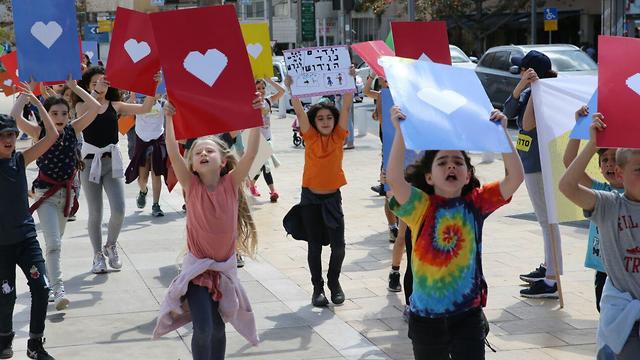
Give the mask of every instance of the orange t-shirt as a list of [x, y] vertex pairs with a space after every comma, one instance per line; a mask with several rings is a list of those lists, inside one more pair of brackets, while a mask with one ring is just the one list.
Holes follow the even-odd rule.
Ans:
[[305, 160], [302, 187], [324, 190], [331, 190], [338, 189], [347, 183], [342, 166], [344, 142], [348, 135], [348, 131], [337, 124], [332, 133], [326, 136], [321, 135], [315, 128], [311, 127], [302, 135], [305, 142]]

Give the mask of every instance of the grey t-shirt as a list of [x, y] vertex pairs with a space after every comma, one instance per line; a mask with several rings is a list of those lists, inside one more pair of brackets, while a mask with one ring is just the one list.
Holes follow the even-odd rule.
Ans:
[[640, 202], [631, 201], [621, 194], [616, 192], [594, 191], [596, 195], [596, 203], [593, 212], [585, 211], [585, 216], [590, 217], [592, 221], [596, 223], [600, 231], [600, 249], [605, 268], [615, 287], [621, 291], [630, 293], [636, 299], [640, 299]]

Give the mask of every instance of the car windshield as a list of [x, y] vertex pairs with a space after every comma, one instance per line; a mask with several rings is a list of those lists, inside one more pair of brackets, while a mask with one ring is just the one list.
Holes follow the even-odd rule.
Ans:
[[588, 71], [597, 70], [597, 65], [587, 54], [580, 50], [558, 50], [554, 51], [547, 51], [543, 52], [551, 59], [553, 70], [560, 72], [583, 71]]
[[458, 48], [454, 47], [450, 47], [450, 51], [451, 59], [452, 63], [461, 63], [470, 62], [470, 60], [462, 50]]

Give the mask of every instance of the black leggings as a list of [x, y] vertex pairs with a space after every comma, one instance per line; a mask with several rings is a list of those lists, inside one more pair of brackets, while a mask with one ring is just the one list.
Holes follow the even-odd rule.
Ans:
[[330, 245], [331, 253], [327, 276], [328, 284], [330, 288], [338, 283], [342, 265], [345, 255], [344, 224], [343, 220], [336, 229], [329, 228], [324, 222], [321, 207], [320, 205], [312, 204], [301, 206], [302, 220], [307, 234], [308, 250], [308, 263], [311, 274], [311, 281], [314, 286], [322, 286], [324, 283], [322, 273], [322, 261], [321, 257], [323, 245], [327, 243]]
[[602, 296], [603, 288], [607, 278], [607, 274], [603, 272], [597, 271], [596, 271], [594, 284], [595, 288], [596, 304], [597, 311], [600, 312], [600, 301]]
[[[274, 183], [274, 181], [271, 172], [267, 172], [266, 167], [263, 165], [261, 168], [261, 170], [264, 176], [267, 185], [273, 185]], [[254, 181], [256, 181], [260, 176], [259, 172], [254, 178]]]
[[408, 226], [405, 235], [405, 240], [407, 259], [407, 267], [405, 273], [403, 283], [404, 281], [404, 287], [405, 301], [406, 305], [410, 305], [410, 297], [412, 293], [413, 284], [413, 280], [411, 264], [412, 244], [411, 236], [411, 232]]
[[223, 360], [225, 356], [226, 344], [225, 325], [218, 310], [218, 302], [213, 300], [208, 288], [189, 283], [186, 296], [192, 316], [193, 328], [193, 334], [191, 343], [192, 347], [193, 360]]

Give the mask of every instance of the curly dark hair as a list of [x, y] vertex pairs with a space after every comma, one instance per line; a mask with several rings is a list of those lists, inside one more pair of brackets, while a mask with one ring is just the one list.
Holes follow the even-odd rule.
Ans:
[[62, 105], [66, 106], [68, 111], [70, 110], [70, 105], [62, 96], [56, 95], [54, 96], [49, 97], [44, 101], [43, 105], [46, 111], [48, 112], [52, 106], [57, 105]]
[[[100, 66], [91, 66], [83, 73], [82, 78], [77, 84], [85, 90], [85, 91], [90, 92], [89, 87], [91, 80], [95, 75], [99, 74], [104, 75], [105, 71], [104, 67]], [[115, 88], [109, 87], [105, 95], [105, 99], [109, 101], [122, 101], [121, 95], [119, 90]], [[83, 101], [74, 93], [73, 96], [73, 103], [81, 102]]]
[[[425, 175], [431, 173], [432, 166], [435, 160], [437, 155], [441, 150], [429, 150], [424, 152], [424, 155], [414, 163], [408, 166], [405, 172], [405, 179], [413, 186], [421, 190], [430, 195], [435, 194], [435, 188], [426, 182]], [[474, 188], [479, 188], [481, 185], [475, 174], [475, 169], [471, 162], [470, 158], [465, 151], [460, 151], [470, 174], [470, 180], [468, 184], [464, 185], [461, 196], [464, 196], [471, 192]]]
[[339, 122], [340, 112], [335, 106], [324, 102], [313, 105], [307, 112], [307, 116], [311, 125], [317, 132], [318, 130], [316, 123], [316, 119], [317, 115], [320, 110], [325, 109], [330, 111], [334, 118], [334, 125], [332, 131], [333, 131]]

